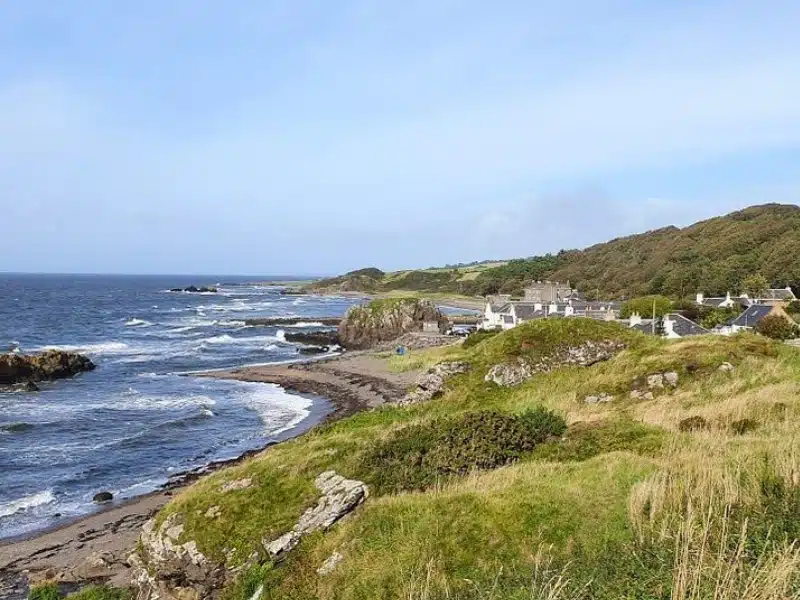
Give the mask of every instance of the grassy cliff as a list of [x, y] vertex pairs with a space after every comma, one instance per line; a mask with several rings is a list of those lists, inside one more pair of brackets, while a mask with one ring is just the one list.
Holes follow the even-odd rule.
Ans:
[[[368, 411], [311, 431], [238, 466], [207, 477], [179, 495], [158, 517], [160, 522], [177, 512], [186, 520], [181, 540], [195, 540], [202, 554], [233, 569], [258, 556], [225, 593], [225, 598], [247, 599], [263, 584], [262, 598], [301, 599], [406, 599], [727, 598], [772, 599], [800, 597], [800, 551], [793, 544], [800, 536], [800, 351], [755, 336], [703, 337], [670, 342], [647, 337], [607, 324], [576, 320], [531, 323], [482, 341], [468, 349], [431, 350], [431, 360], [467, 360], [473, 369], [448, 381], [446, 394], [425, 404]], [[365, 504], [326, 533], [311, 534], [279, 565], [266, 560], [261, 542], [286, 532], [318, 496], [313, 479], [327, 469], [367, 482], [371, 493]], [[590, 367], [569, 367], [542, 374], [517, 387], [501, 388], [483, 379], [490, 364], [548, 355], [578, 340], [621, 340], [628, 348], [610, 360]], [[658, 389], [652, 401], [630, 399], [630, 388], [649, 374], [676, 371], [678, 387]], [[319, 576], [317, 569], [335, 552], [343, 558], [331, 573]], [[223, 484], [250, 477], [252, 487], [223, 493]], [[612, 402], [587, 404], [584, 397], [602, 392], [614, 395]], [[428, 362], [424, 353], [391, 360], [415, 362]]]
[[539, 279], [569, 281], [591, 297], [597, 293], [606, 298], [630, 297], [647, 294], [662, 294], [674, 297], [693, 296], [697, 291], [724, 295], [726, 291], [736, 291], [744, 278], [754, 273], [762, 273], [773, 286], [797, 286], [800, 294], [800, 257], [794, 248], [800, 247], [800, 206], [769, 204], [749, 208], [694, 224], [685, 228], [669, 227], [617, 239], [581, 250], [563, 250], [555, 254], [500, 262], [390, 273], [385, 273], [377, 269], [366, 269], [312, 284], [308, 290], [357, 290], [371, 292], [406, 290], [430, 293], [449, 293], [478, 296], [500, 292], [519, 295], [527, 282]]

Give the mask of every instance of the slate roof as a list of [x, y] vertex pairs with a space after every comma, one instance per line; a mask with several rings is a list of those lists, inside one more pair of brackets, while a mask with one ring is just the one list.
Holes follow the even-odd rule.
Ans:
[[771, 300], [790, 301], [795, 300], [796, 296], [791, 289], [767, 289], [763, 299]]
[[510, 314], [512, 304], [510, 302], [506, 302], [506, 303], [499, 305], [496, 309], [494, 308], [492, 309], [494, 313], [497, 313]]
[[651, 335], [653, 332], [652, 319], [647, 319], [649, 320], [644, 320], [639, 324], [632, 326], [631, 328], [646, 334]]
[[513, 324], [513, 319], [512, 315], [508, 314], [503, 314], [502, 317], [504, 323]]
[[543, 310], [536, 310], [536, 303], [528, 302], [515, 302], [513, 305], [515, 313], [518, 319], [525, 320], [530, 320], [544, 315]]
[[761, 320], [772, 312], [773, 307], [768, 305], [753, 304], [737, 317], [729, 321], [727, 325], [743, 327], [753, 327], [758, 324]]
[[681, 337], [697, 335], [704, 335], [710, 332], [693, 321], [678, 313], [671, 313], [667, 316], [673, 323], [673, 331]]

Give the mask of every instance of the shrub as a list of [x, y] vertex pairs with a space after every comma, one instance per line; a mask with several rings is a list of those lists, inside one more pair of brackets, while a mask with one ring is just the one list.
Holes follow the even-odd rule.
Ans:
[[732, 422], [730, 425], [730, 428], [733, 433], [737, 435], [744, 435], [752, 431], [756, 430], [759, 426], [759, 424], [756, 420], [748, 418], [744, 418]]
[[800, 337], [800, 327], [783, 316], [775, 314], [776, 315], [768, 315], [761, 320], [756, 326], [756, 331], [761, 334], [772, 339], [781, 340], [786, 340]]
[[89, 586], [76, 593], [68, 595], [67, 600], [131, 600], [132, 596], [130, 592], [125, 589], [117, 588], [105, 586]]
[[466, 349], [474, 346], [485, 340], [498, 334], [500, 330], [477, 330], [477, 331], [470, 333], [464, 341], [462, 347]]
[[57, 584], [47, 583], [35, 586], [30, 591], [28, 597], [29, 600], [60, 600], [60, 595]]
[[708, 429], [708, 423], [702, 416], [697, 415], [686, 418], [680, 421], [678, 427], [679, 431], [686, 432]]
[[537, 446], [552, 436], [560, 436], [566, 429], [566, 422], [559, 416], [540, 407], [519, 415], [511, 415], [493, 411], [467, 413], [456, 418], [438, 419], [428, 423], [403, 428], [368, 452], [360, 459], [366, 478], [378, 493], [388, 493], [429, 487], [442, 477], [464, 474], [474, 469], [491, 469], [510, 463], [529, 453]]

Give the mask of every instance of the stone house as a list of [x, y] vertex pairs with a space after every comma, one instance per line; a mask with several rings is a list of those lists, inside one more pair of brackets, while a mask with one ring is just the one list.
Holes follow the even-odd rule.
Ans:
[[780, 316], [794, 323], [794, 322], [784, 310], [780, 304], [752, 304], [743, 312], [737, 317], [730, 320], [725, 324], [714, 329], [714, 333], [721, 335], [731, 335], [742, 331], [751, 330], [756, 327], [761, 320], [767, 316], [774, 315]]
[[644, 319], [639, 315], [634, 313], [629, 319], [619, 321], [646, 334], [652, 334], [659, 331], [661, 336], [670, 339], [679, 339], [685, 337], [710, 334], [711, 332], [689, 319], [678, 313], [670, 313], [659, 319]]
[[569, 300], [577, 297], [577, 291], [572, 289], [569, 283], [563, 284], [559, 282], [543, 281], [537, 281], [530, 284], [524, 288], [524, 296], [523, 300], [526, 302], [536, 302], [545, 304], [565, 302]]
[[750, 298], [747, 294], [741, 294], [735, 297], [728, 291], [725, 297], [705, 297], [703, 293], [696, 294], [696, 304], [716, 308], [735, 308], [737, 307], [746, 308], [752, 305], [784, 306], [797, 298], [790, 286], [785, 288], [778, 288], [768, 289], [759, 297]]

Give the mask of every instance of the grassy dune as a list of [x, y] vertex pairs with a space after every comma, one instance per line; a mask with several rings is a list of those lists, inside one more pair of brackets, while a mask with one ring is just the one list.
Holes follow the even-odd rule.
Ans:
[[[569, 425], [563, 437], [544, 441], [512, 462], [496, 469], [447, 472], [426, 489], [374, 494], [355, 513], [328, 531], [305, 538], [286, 561], [274, 566], [265, 559], [242, 576], [227, 598], [247, 598], [263, 583], [263, 598], [302, 599], [533, 599], [600, 598], [661, 599], [735, 598], [749, 600], [800, 598], [800, 551], [796, 545], [800, 526], [800, 351], [752, 335], [695, 338], [670, 342], [639, 335], [610, 324], [570, 319], [527, 324], [466, 349], [435, 350], [385, 359], [397, 370], [453, 359], [470, 361], [474, 370], [449, 380], [447, 393], [429, 403], [406, 408], [388, 407], [321, 427], [234, 468], [213, 475], [180, 494], [158, 517], [180, 510], [186, 517], [185, 539], [195, 539], [202, 553], [235, 567], [261, 548], [261, 539], [279, 537], [317, 498], [312, 480], [327, 468], [371, 484], [375, 471], [368, 459], [377, 449], [406, 444], [447, 457], [455, 449], [435, 447], [438, 441], [406, 439], [404, 435], [443, 423], [452, 428], [479, 410], [518, 416], [544, 407]], [[628, 348], [611, 360], [588, 368], [572, 367], [537, 376], [519, 387], [502, 389], [482, 380], [490, 364], [545, 354], [563, 345], [593, 339], [626, 341]], [[632, 401], [628, 395], [634, 379], [665, 370], [679, 373], [678, 388], [658, 391], [653, 401]], [[330, 575], [320, 576], [315, 571], [335, 551], [345, 558]], [[224, 482], [252, 477], [253, 487], [222, 494]], [[582, 398], [601, 392], [614, 394], [614, 402], [589, 405]], [[467, 444], [459, 459], [481, 452], [480, 444]], [[222, 516], [207, 519], [207, 510], [219, 505]], [[718, 370], [723, 361], [736, 367], [731, 373]]]

